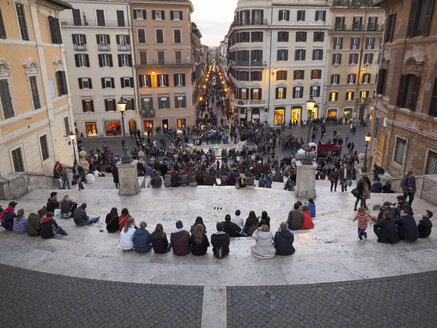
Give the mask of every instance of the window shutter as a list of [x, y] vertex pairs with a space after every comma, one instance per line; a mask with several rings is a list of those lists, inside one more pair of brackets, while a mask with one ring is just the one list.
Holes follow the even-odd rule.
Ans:
[[152, 10], [152, 19], [155, 20], [156, 19], [155, 10]]
[[401, 75], [400, 80], [396, 106], [399, 107], [403, 107], [405, 103], [406, 95], [406, 89], [408, 81], [408, 76], [406, 75]]
[[74, 57], [75, 57], [75, 61], [76, 67], [79, 67], [79, 55], [75, 54]]
[[322, 17], [323, 15], [323, 21], [326, 21], [326, 11], [323, 11]]
[[422, 28], [421, 35], [426, 36], [428, 35], [432, 17], [434, 4], [435, 0], [429, 0], [427, 1], [423, 1], [422, 4], [424, 7], [425, 5], [423, 22]]
[[96, 43], [99, 44], [100, 44], [100, 35], [98, 34], [96, 34]]
[[146, 10], [142, 10], [143, 15], [143, 19], [146, 19]]
[[103, 78], [101, 78], [101, 84], [102, 88], [105, 88], [105, 79]]
[[134, 85], [133, 79], [131, 76], [130, 81], [130, 87], [132, 87], [133, 89]]
[[122, 67], [122, 59], [120, 58], [122, 58], [120, 54], [118, 56], [118, 63], [119, 67]]
[[293, 87], [293, 98], [296, 98], [296, 87]]
[[276, 88], [275, 93], [275, 98], [278, 99], [279, 88]]
[[185, 85], [185, 74], [182, 74], [182, 83], [184, 87]]
[[57, 40], [56, 44], [62, 44], [62, 38], [60, 26], [58, 17], [57, 19], [56, 17], [54, 20], [54, 26], [56, 34]]
[[120, 36], [118, 35], [116, 35], [116, 42], [118, 46], [120, 43]]
[[130, 44], [130, 35], [126, 35], [126, 43], [129, 44]]
[[132, 58], [130, 54], [128, 56], [128, 66], [131, 67], [132, 67]]
[[334, 74], [332, 74], [331, 77], [331, 84], [333, 84], [334, 80]]
[[114, 78], [111, 78], [111, 82], [112, 88], [115, 88], [115, 85]]
[[135, 8], [133, 11], [133, 15], [134, 19], [137, 19], [137, 11]]
[[416, 29], [416, 19], [418, 10], [419, 0], [412, 0], [410, 9], [410, 13], [408, 22], [407, 33], [407, 37], [411, 37], [414, 36], [414, 33]]
[[143, 78], [142, 80], [142, 75], [138, 75], [139, 85], [140, 87], [144, 87]]
[[83, 88], [82, 79], [80, 78], [78, 78], [79, 89], [82, 89]]
[[354, 42], [354, 38], [351, 38], [350, 47], [350, 49], [353, 49]]
[[76, 36], [75, 38], [76, 34], [72, 34], [72, 42], [75, 46], [76, 42]]
[[334, 53], [332, 56], [332, 64], [335, 64], [335, 57], [336, 57]]
[[296, 71], [294, 71], [293, 74], [293, 79], [296, 79]]
[[3, 79], [1, 80], [0, 81], [0, 98], [3, 108], [3, 113], [4, 117], [2, 118], [6, 119], [10, 118], [14, 116], [14, 113], [12, 103], [12, 99], [11, 94], [9, 88], [9, 83], [7, 79]]
[[80, 10], [78, 9], [72, 9], [73, 15], [73, 24], [76, 26], [78, 26], [82, 25], [81, 22]]
[[343, 37], [341, 37], [340, 40], [340, 49], [343, 49]]
[[413, 84], [413, 86], [411, 92], [411, 99], [410, 109], [411, 111], [415, 111], [415, 108], [417, 100], [420, 83], [420, 76], [412, 76]]
[[88, 78], [89, 86], [90, 89], [92, 89], [92, 78]]
[[107, 45], [108, 44], [109, 46], [110, 42], [110, 35], [105, 35]]
[[109, 61], [110, 67], [113, 67], [112, 55], [111, 54], [107, 56], [109, 56]]
[[87, 44], [87, 39], [85, 34], [83, 34], [83, 40], [84, 44]]
[[[183, 12], [181, 11], [179, 12], [180, 18], [180, 20], [183, 20]], [[185, 103], [185, 99], [184, 97], [184, 101]]]
[[431, 100], [429, 110], [429, 115], [435, 117], [437, 116], [437, 77], [434, 82], [434, 85]]
[[124, 13], [124, 11], [122, 10], [117, 10], [117, 20], [118, 26], [123, 27], [125, 26]]
[[170, 11], [170, 19], [173, 20], [174, 20], [174, 15], [173, 11]]
[[48, 16], [48, 20], [49, 28], [51, 36], [51, 39], [52, 43], [55, 43], [56, 40], [55, 37], [54, 27], [53, 18], [52, 16]]
[[99, 63], [99, 67], [103, 67], [102, 55], [100, 53], [98, 56]]
[[122, 76], [120, 79], [120, 82], [121, 88], [125, 88], [124, 79]]
[[178, 78], [177, 80], [177, 74], [174, 74], [174, 86], [177, 86], [178, 83], [177, 82]]
[[90, 67], [89, 56], [88, 54], [85, 55], [86, 63], [86, 67]]
[[161, 13], [162, 16], [162, 20], [165, 20], [165, 11], [162, 10]]
[[385, 69], [380, 69], [378, 73], [377, 90], [377, 94], [384, 94], [384, 83], [386, 71]]

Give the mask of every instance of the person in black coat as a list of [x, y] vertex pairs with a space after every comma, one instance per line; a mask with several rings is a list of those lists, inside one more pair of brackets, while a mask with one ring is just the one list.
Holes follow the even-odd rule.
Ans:
[[119, 231], [119, 217], [117, 209], [115, 207], [111, 209], [110, 213], [107, 214], [106, 217], [105, 221], [106, 225], [106, 230], [107, 228], [108, 233], [114, 233], [118, 231]]
[[429, 219], [433, 216], [433, 212], [429, 210], [425, 210], [423, 214], [423, 216], [418, 225], [419, 235], [420, 238], [427, 238], [431, 233], [432, 227], [432, 223]]
[[396, 226], [397, 224], [397, 229], [400, 239], [408, 242], [412, 242], [416, 241], [419, 237], [419, 233], [416, 222], [415, 223], [414, 217], [411, 216], [411, 212], [402, 210], [401, 209], [400, 218], [395, 220]]
[[294, 237], [293, 233], [290, 232], [287, 228], [287, 224], [284, 222], [282, 222], [278, 231], [275, 235], [274, 240], [277, 255], [290, 255], [295, 253], [295, 248], [293, 247]]
[[190, 231], [191, 234], [194, 234], [196, 226], [199, 224], [203, 226], [203, 233], [205, 234], [207, 233], [206, 226], [204, 224], [202, 217], [198, 216], [195, 221], [195, 223], [191, 226]]
[[260, 228], [262, 224], [266, 224], [269, 228], [270, 230], [270, 217], [269, 217], [267, 212], [266, 211], [262, 211], [262, 214], [260, 220], [259, 226]]
[[232, 222], [231, 221], [231, 216], [228, 214], [226, 214], [225, 218], [225, 222], [223, 222], [224, 228], [224, 232], [225, 232], [231, 237], [240, 237], [241, 228], [236, 224]]
[[58, 203], [57, 196], [57, 192], [52, 192], [50, 195], [50, 197], [47, 202], [46, 207], [47, 212], [50, 211], [50, 212], [54, 212], [56, 208], [57, 209], [60, 208], [59, 201]]
[[191, 235], [190, 240], [191, 238], [191, 253], [196, 256], [200, 256], [205, 255], [210, 244], [207, 237], [204, 233], [204, 229], [203, 225], [199, 224], [195, 226], [195, 232]]
[[167, 237], [165, 232], [163, 232], [163, 228], [162, 224], [157, 224], [155, 230], [151, 235], [151, 240], [153, 249], [156, 254], [163, 254], [169, 252], [170, 249]]
[[112, 168], [113, 181], [116, 187], [116, 189], [119, 189], [119, 176], [118, 169], [114, 164]]
[[393, 211], [386, 210], [383, 214], [381, 219], [373, 227], [375, 235], [378, 237], [378, 242], [383, 243], [395, 243], [400, 241], [399, 235], [398, 235], [395, 222], [393, 220]]
[[230, 251], [229, 246], [230, 242], [230, 238], [228, 234], [224, 232], [224, 227], [223, 222], [218, 222], [216, 226], [217, 228], [217, 232], [211, 235], [211, 243], [213, 247], [213, 252], [216, 258], [223, 258], [228, 255]]

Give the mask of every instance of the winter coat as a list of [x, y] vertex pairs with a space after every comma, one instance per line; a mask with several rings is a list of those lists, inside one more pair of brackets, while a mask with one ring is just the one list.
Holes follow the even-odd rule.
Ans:
[[295, 252], [295, 248], [293, 246], [294, 239], [294, 235], [289, 230], [285, 229], [278, 232], [276, 232], [274, 240], [276, 251], [276, 255], [290, 255], [294, 253]]
[[304, 220], [303, 214], [299, 210], [293, 209], [293, 210], [289, 212], [287, 223], [290, 230], [299, 230]]
[[376, 235], [378, 235], [379, 233], [378, 242], [383, 243], [395, 243], [400, 241], [399, 235], [398, 235], [395, 222], [392, 220], [382, 220], [380, 221], [374, 225], [374, 230]]
[[300, 228], [300, 230], [304, 230], [313, 229], [314, 227], [314, 223], [312, 221], [310, 213], [304, 212], [303, 213], [303, 222]]
[[156, 254], [163, 254], [167, 252], [168, 248], [168, 241], [167, 237], [165, 233], [153, 232], [151, 235], [151, 241], [153, 249]]
[[26, 231], [29, 236], [37, 236], [40, 234], [41, 226], [41, 218], [38, 214], [32, 213], [28, 216], [26, 228]]
[[[339, 172], [340, 178], [340, 179], [342, 182], [342, 183], [346, 180], [350, 180], [352, 175], [352, 170], [349, 168], [342, 167]], [[345, 172], [346, 169], [346, 179], [344, 178]]]
[[363, 183], [363, 187], [362, 198], [365, 199], [370, 199], [371, 195], [370, 191], [371, 187], [369, 183], [368, 185], [367, 181], [366, 183]]
[[374, 193], [382, 193], [383, 189], [382, 183], [379, 181], [375, 181], [372, 186], [371, 188], [371, 192]]
[[224, 223], [223, 221], [224, 227], [224, 231], [231, 237], [239, 237], [240, 235], [241, 229], [238, 225], [234, 223], [229, 221], [230, 222], [225, 221]]
[[224, 257], [229, 254], [230, 251], [229, 246], [230, 242], [230, 238], [228, 234], [222, 231], [219, 231], [211, 235], [211, 243], [213, 247], [213, 252], [216, 258], [217, 256], [218, 258], [218, 252], [221, 247], [222, 253], [222, 257]]
[[74, 212], [74, 216], [73, 214], [75, 224], [77, 225], [81, 225], [85, 223], [85, 222], [89, 220], [89, 218], [84, 208], [80, 207], [78, 207]]
[[170, 240], [173, 251], [175, 255], [180, 255], [180, 256], [188, 254], [190, 251], [190, 235], [188, 231], [184, 230], [180, 231], [176, 231], [171, 234]]
[[210, 245], [210, 244], [206, 235], [204, 233], [201, 244], [197, 244], [194, 240], [194, 235], [195, 234], [191, 235], [191, 253], [196, 256], [200, 256], [206, 254], [207, 250], [207, 249]]
[[16, 213], [14, 212], [14, 208], [10, 207], [8, 207], [0, 214], [3, 215], [2, 224], [2, 225], [6, 230], [10, 230], [10, 232], [13, 228], [13, 220], [16, 216]]
[[126, 233], [124, 230], [124, 228], [120, 233], [120, 246], [122, 250], [132, 250], [134, 246], [133, 241], [133, 236], [136, 230], [134, 226], [131, 225]]
[[120, 215], [118, 219], [119, 223], [119, 231], [121, 232], [128, 219], [132, 216], [128, 215], [127, 215], [121, 214], [123, 215]]
[[150, 251], [152, 247], [151, 244], [151, 237], [149, 232], [145, 229], [140, 228], [135, 231], [135, 232], [133, 236], [133, 241], [135, 252], [140, 253], [146, 253]]
[[162, 180], [161, 177], [157, 176], [153, 176], [151, 179], [151, 184], [152, 188], [161, 188], [162, 184]]
[[416, 241], [419, 237], [419, 233], [416, 222], [412, 216], [406, 215], [407, 216], [402, 216], [398, 219], [395, 220], [396, 226], [397, 224], [397, 229], [400, 239], [412, 242]]
[[255, 245], [251, 246], [251, 251], [254, 256], [261, 259], [274, 257], [276, 253], [276, 250], [274, 246], [272, 241], [273, 237], [272, 233], [268, 231], [261, 231], [257, 229], [252, 235], [252, 236], [256, 241]]
[[312, 218], [316, 216], [316, 205], [313, 203], [309, 202], [307, 205], [311, 213], [311, 216]]
[[[410, 178], [407, 174], [403, 179], [401, 184], [402, 188], [404, 194], [407, 194], [411, 192], [415, 193], [416, 191], [416, 181], [415, 177]], [[411, 190], [409, 189], [412, 188]]]
[[21, 234], [25, 233], [26, 230], [26, 226], [27, 220], [25, 217], [21, 217], [20, 220], [17, 221], [17, 217], [16, 216], [13, 220], [13, 231], [19, 234]]
[[46, 239], [53, 238], [55, 234], [54, 230], [59, 228], [59, 227], [55, 220], [51, 217], [46, 217], [41, 220], [41, 227], [40, 234], [43, 239]]
[[73, 206], [73, 202], [71, 201], [62, 201], [61, 204], [61, 214], [63, 214], [71, 212], [72, 206]]
[[432, 223], [429, 218], [423, 217], [419, 222], [418, 227], [419, 233], [419, 237], [422, 238], [427, 238], [431, 233], [432, 227]]
[[59, 202], [57, 200], [50, 198], [49, 198], [46, 205], [46, 210], [49, 211], [54, 212], [54, 210], [59, 208]]
[[106, 229], [108, 232], [109, 233], [114, 233], [118, 231], [119, 231], [119, 222], [118, 217], [117, 215], [113, 215], [110, 213], [108, 213], [105, 220], [106, 225]]

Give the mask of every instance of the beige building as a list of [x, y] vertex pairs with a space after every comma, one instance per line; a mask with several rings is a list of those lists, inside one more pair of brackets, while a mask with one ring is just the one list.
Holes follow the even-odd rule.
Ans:
[[59, 18], [60, 12], [71, 7], [61, 0], [10, 0], [0, 2], [0, 159], [0, 176], [5, 176], [11, 172], [17, 171], [40, 172], [51, 172], [56, 161], [71, 165], [73, 161], [73, 150], [68, 135], [72, 129], [72, 112], [69, 100], [68, 75], [66, 71], [65, 53], [62, 41]]
[[327, 48], [327, 73], [325, 77], [325, 88], [324, 93], [325, 109], [321, 117], [348, 120], [352, 119], [368, 119], [373, 109], [378, 71], [378, 64], [385, 16], [384, 11], [378, 7], [373, 6], [371, 1], [339, 0], [333, 0], [330, 7], [330, 17]]
[[118, 110], [117, 102], [122, 96], [127, 102], [127, 109], [125, 113], [125, 127], [127, 135], [132, 130], [141, 129], [142, 123], [135, 105], [131, 38], [131, 30], [128, 1], [119, 0], [105, 0], [93, 1], [75, 0], [69, 2], [75, 9], [61, 13], [61, 21], [62, 33], [67, 54], [67, 64], [69, 71], [69, 78], [76, 132], [78, 136], [89, 137], [108, 137], [121, 136], [122, 132], [121, 121], [121, 114]]
[[137, 102], [143, 122], [142, 121], [143, 131], [154, 130], [176, 129], [180, 132], [195, 123], [195, 100], [193, 96], [195, 92], [195, 62], [193, 55], [191, 15], [193, 8], [191, 1], [178, 0], [152, 1], [131, 0], [129, 2], [132, 21], [134, 56], [134, 66]]

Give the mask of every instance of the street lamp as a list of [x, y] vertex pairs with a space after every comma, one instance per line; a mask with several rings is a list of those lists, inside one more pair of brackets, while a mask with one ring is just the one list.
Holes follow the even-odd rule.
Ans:
[[302, 159], [302, 165], [311, 165], [313, 164], [313, 160], [310, 154], [310, 147], [309, 143], [310, 141], [311, 123], [311, 119], [310, 112], [312, 115], [315, 106], [315, 102], [311, 94], [310, 97], [308, 101], [306, 102], [307, 104], [308, 119], [307, 120], [308, 129], [307, 136], [307, 141], [306, 146], [305, 144], [303, 148], [305, 152], [305, 153]]
[[365, 137], [366, 145], [365, 149], [365, 153], [364, 164], [362, 168], [362, 173], [367, 173], [368, 170], [367, 165], [367, 159], [368, 145], [371, 139], [371, 136], [369, 131], [368, 133]]
[[124, 117], [124, 113], [126, 109], [127, 103], [123, 98], [124, 97], [120, 97], [120, 99], [117, 103], [119, 111], [121, 112], [122, 122], [122, 154], [121, 163], [123, 164], [127, 164], [131, 163], [131, 157], [129, 153], [128, 154], [128, 149], [125, 138], [125, 130]]
[[72, 143], [74, 158], [74, 163], [78, 162], [77, 161], [76, 155], [75, 144], [76, 134], [74, 132], [70, 132], [70, 134], [68, 136], [70, 139]]

